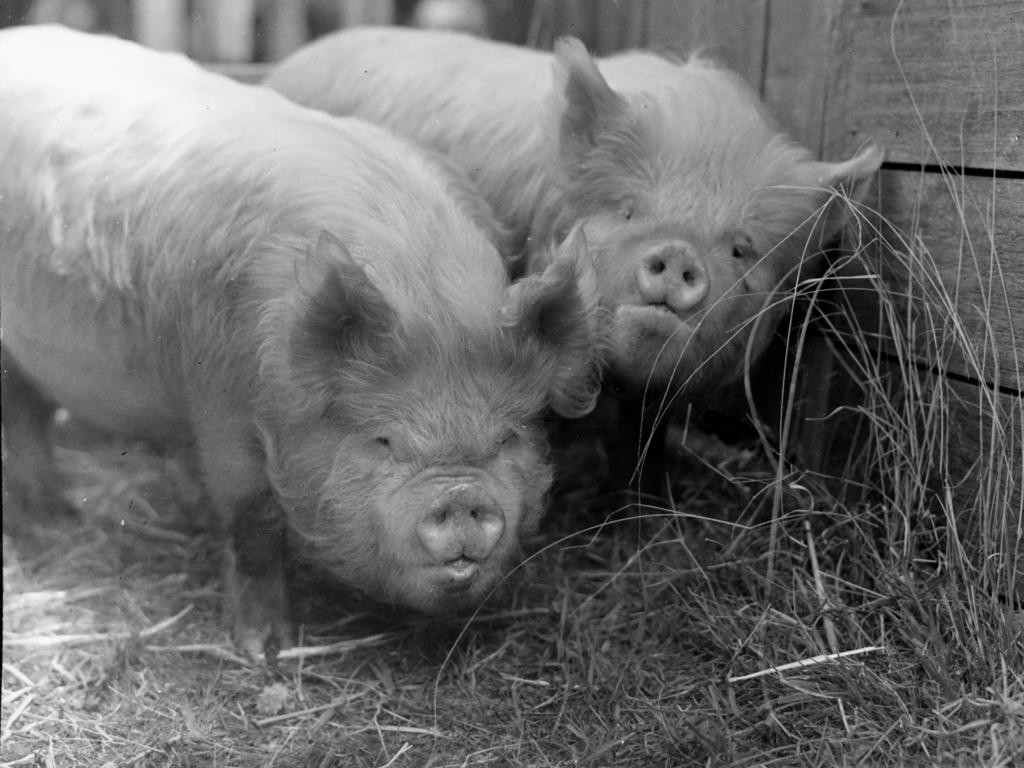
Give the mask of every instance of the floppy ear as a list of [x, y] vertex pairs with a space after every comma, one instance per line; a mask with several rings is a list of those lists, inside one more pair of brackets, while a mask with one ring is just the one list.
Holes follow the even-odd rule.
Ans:
[[565, 104], [560, 130], [560, 148], [562, 159], [571, 167], [577, 166], [596, 145], [599, 135], [612, 127], [618, 117], [628, 112], [628, 103], [625, 98], [611, 89], [582, 43], [577, 38], [567, 37], [557, 41], [555, 47], [555, 78], [564, 91]]
[[815, 183], [830, 194], [826, 210], [815, 228], [818, 242], [824, 245], [835, 238], [845, 224], [851, 204], [863, 203], [866, 198], [885, 155], [880, 148], [873, 144], [864, 149], [851, 159], [837, 163], [816, 162], [812, 164], [812, 173], [816, 174]]
[[397, 323], [396, 313], [367, 275], [365, 269], [352, 258], [344, 244], [331, 234], [322, 231], [307, 261], [297, 272], [296, 277], [299, 284], [299, 311], [291, 330], [289, 353], [290, 362], [294, 370], [310, 375], [328, 376], [343, 361], [350, 358], [377, 359], [381, 357], [381, 350], [389, 348], [383, 342], [391, 335]]
[[523, 343], [537, 343], [547, 359], [548, 398], [553, 410], [563, 416], [573, 418], [588, 414], [595, 406], [600, 384], [599, 321], [596, 277], [581, 228], [576, 227], [544, 271], [519, 280], [508, 291], [501, 313], [501, 322]]

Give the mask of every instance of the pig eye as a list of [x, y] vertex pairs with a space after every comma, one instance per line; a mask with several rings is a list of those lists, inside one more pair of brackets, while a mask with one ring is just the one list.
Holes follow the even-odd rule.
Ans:
[[623, 205], [619, 210], [619, 214], [624, 220], [628, 221], [632, 219], [634, 214], [634, 209], [632, 205]]
[[741, 259], [747, 259], [757, 256], [752, 243], [747, 237], [740, 237], [734, 241], [732, 251], [733, 258]]
[[519, 432], [515, 430], [509, 430], [500, 441], [500, 446], [503, 448], [511, 448], [517, 446], [521, 439]]
[[390, 449], [391, 445], [391, 442], [389, 438], [381, 436], [374, 438], [374, 443], [379, 446], [386, 449]]

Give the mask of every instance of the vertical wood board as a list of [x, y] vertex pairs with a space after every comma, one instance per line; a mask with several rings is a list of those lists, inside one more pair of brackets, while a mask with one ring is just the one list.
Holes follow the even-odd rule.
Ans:
[[697, 49], [743, 75], [758, 92], [762, 90], [763, 67], [765, 55], [765, 34], [768, 0], [692, 0], [686, 3], [675, 0], [651, 0], [647, 12], [647, 37], [649, 48], [682, 57]]
[[942, 164], [985, 169], [1024, 170], [1024, 3], [1018, 0], [844, 0], [837, 30], [831, 37], [833, 68], [840, 76], [832, 78], [826, 143], [827, 151], [840, 155], [873, 140], [887, 148], [889, 161], [918, 164]]
[[187, 26], [189, 19], [185, 0], [133, 0], [133, 22], [135, 39], [143, 45], [157, 50], [170, 51], [184, 51], [188, 36]]
[[1010, 538], [1001, 549], [1006, 552], [1014, 550], [1012, 541], [1024, 517], [1024, 399], [952, 382], [948, 388], [953, 398], [950, 408], [950, 438], [947, 444], [950, 455], [950, 474], [951, 492], [959, 505], [961, 519], [967, 511], [972, 519], [963, 522], [977, 524], [979, 515], [987, 514], [1002, 517]]
[[[907, 319], [916, 356], [953, 373], [1018, 391], [1024, 390], [1024, 219], [1015, 214], [1024, 208], [1024, 181], [892, 171], [882, 173], [880, 197], [884, 220], [869, 215], [866, 224], [867, 235], [885, 239], [869, 258], [871, 269], [883, 278], [895, 297], [905, 297], [901, 305], [914, 313]], [[879, 331], [881, 347], [891, 350], [898, 346], [884, 327], [878, 327], [876, 296], [866, 281], [850, 279], [843, 282], [866, 328]]]
[[769, 3], [762, 96], [783, 127], [799, 142], [810, 149], [818, 156], [822, 156], [827, 103], [830, 45], [831, 34], [839, 11], [839, 0], [773, 0]]
[[276, 0], [272, 3], [267, 3], [264, 9], [266, 16], [267, 59], [272, 62], [279, 61], [303, 45], [309, 39], [309, 31], [306, 19], [306, 0]]
[[193, 12], [194, 56], [203, 61], [248, 62], [253, 61], [256, 0], [192, 0], [195, 4]]

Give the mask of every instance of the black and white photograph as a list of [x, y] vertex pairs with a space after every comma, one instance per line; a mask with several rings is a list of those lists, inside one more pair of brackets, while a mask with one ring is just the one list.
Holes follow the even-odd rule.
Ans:
[[1011, 768], [1024, 764], [1024, 4], [1019, 0], [0, 0], [0, 393], [2, 397], [3, 609], [0, 768], [790, 768]]

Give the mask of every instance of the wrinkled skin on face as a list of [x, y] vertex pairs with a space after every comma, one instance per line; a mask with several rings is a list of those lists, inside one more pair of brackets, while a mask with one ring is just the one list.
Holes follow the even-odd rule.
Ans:
[[[600, 70], [577, 41], [563, 39], [556, 51], [556, 73], [563, 90], [558, 150], [563, 174], [550, 203], [535, 220], [535, 228], [558, 239], [572, 226], [581, 226], [595, 265], [602, 305], [607, 311], [610, 367], [618, 379], [636, 388], [680, 388], [692, 394], [711, 391], [740, 377], [746, 359], [756, 360], [788, 306], [797, 279], [817, 275], [816, 260], [842, 227], [845, 212], [838, 189], [854, 200], [863, 195], [882, 158], [874, 147], [843, 164], [814, 162], [808, 152], [785, 137], [739, 77], [697, 60], [680, 66], [641, 52], [605, 60]], [[531, 269], [543, 268], [544, 256], [532, 258]], [[607, 80], [623, 84], [623, 92], [612, 89]]]
[[469, 175], [513, 235], [506, 257], [511, 270], [539, 271], [547, 265], [546, 246], [580, 225], [596, 267], [610, 369], [617, 382], [633, 389], [680, 387], [690, 396], [712, 393], [741, 374], [745, 358], [756, 360], [788, 302], [787, 293], [801, 275], [814, 275], [816, 258], [841, 229], [849, 203], [862, 199], [882, 157], [874, 146], [843, 163], [821, 163], [783, 134], [750, 88], [738, 76], [697, 57], [682, 64], [639, 50], [594, 61], [577, 39], [565, 38], [551, 54], [460, 35], [398, 29], [356, 28], [329, 35], [303, 48], [272, 71], [266, 84], [298, 102], [337, 114], [353, 114], [378, 122], [449, 157]]
[[[403, 388], [372, 396], [382, 407], [399, 406], [390, 416], [373, 420], [372, 427], [345, 417], [343, 406], [337, 423], [317, 423], [312, 433], [283, 435], [273, 473], [278, 493], [288, 500], [298, 549], [346, 583], [356, 585], [378, 599], [434, 613], [477, 605], [499, 582], [521, 555], [521, 542], [536, 532], [551, 475], [542, 438], [530, 424], [537, 413], [494, 410], [478, 394], [424, 396], [423, 390]], [[319, 492], [310, 498], [293, 481], [307, 482], [311, 467], [320, 483]]]
[[[520, 281], [508, 290], [497, 327], [465, 328], [429, 315], [413, 316], [389, 302], [360, 267], [331, 258], [332, 269], [294, 318], [284, 320], [293, 329], [284, 347], [265, 351], [267, 417], [264, 427], [270, 480], [287, 511], [298, 549], [342, 580], [377, 598], [432, 613], [475, 606], [497, 586], [521, 554], [522, 542], [536, 531], [552, 476], [538, 422], [548, 404], [566, 416], [579, 416], [591, 409], [597, 391], [591, 358], [595, 344], [596, 300], [589, 260], [578, 243], [559, 254], [545, 272]], [[307, 403], [308, 419], [293, 411], [286, 422], [273, 414], [273, 402], [296, 391], [319, 393]]]

